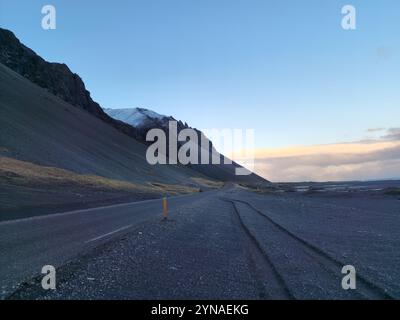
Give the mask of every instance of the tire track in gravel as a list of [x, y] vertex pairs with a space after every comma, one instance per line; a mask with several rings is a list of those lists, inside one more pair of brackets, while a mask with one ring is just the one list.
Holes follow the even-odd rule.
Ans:
[[232, 204], [233, 209], [235, 213], [235, 220], [242, 230], [246, 248], [254, 265], [256, 279], [258, 283], [258, 287], [260, 298], [264, 298], [278, 300], [285, 300], [294, 298], [293, 294], [290, 291], [284, 280], [271, 261], [267, 253], [262, 248], [257, 240], [244, 223], [241, 216], [234, 203], [230, 201], [222, 200]]
[[[337, 275], [337, 270], [340, 270], [345, 264], [339, 261], [324, 251], [305, 240], [296, 235], [281, 225], [276, 222], [265, 213], [256, 208], [250, 203], [246, 201], [237, 199], [223, 199], [232, 203], [243, 226], [247, 230], [248, 234], [252, 234], [253, 241], [258, 243], [258, 247], [263, 250], [257, 239], [245, 224], [240, 216], [240, 210], [238, 210], [236, 203], [242, 203], [252, 210], [256, 214], [264, 219], [267, 224], [289, 241], [294, 241], [301, 250], [316, 261], [328, 272], [332, 275]], [[357, 292], [353, 293], [364, 298], [371, 299], [395, 299], [382, 288], [373, 283], [358, 273], [357, 274]]]

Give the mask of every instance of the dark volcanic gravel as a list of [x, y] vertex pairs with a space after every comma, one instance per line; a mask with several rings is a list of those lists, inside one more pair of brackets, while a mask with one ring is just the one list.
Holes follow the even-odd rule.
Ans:
[[[236, 188], [224, 191], [212, 196], [184, 204], [172, 213], [169, 220], [163, 222], [158, 218], [152, 218], [133, 227], [130, 232], [103, 244], [58, 269], [57, 276], [57, 291], [47, 292], [41, 289], [39, 279], [21, 286], [10, 298], [15, 299], [217, 299], [347, 299], [400, 297], [400, 274], [398, 266], [400, 262], [400, 215], [400, 203], [396, 198], [378, 194], [361, 193], [349, 195], [343, 194], [306, 195], [294, 193], [274, 194], [258, 194]], [[341, 263], [355, 266], [359, 277], [357, 290], [344, 292], [341, 288]], [[275, 225], [241, 202], [235, 202], [236, 208], [224, 198], [245, 201], [274, 221]]]

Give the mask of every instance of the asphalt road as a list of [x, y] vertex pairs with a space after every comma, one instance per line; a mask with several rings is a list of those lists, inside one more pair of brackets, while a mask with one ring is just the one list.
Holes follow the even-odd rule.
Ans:
[[[0, 298], [4, 298], [15, 290], [20, 283], [27, 280], [39, 273], [44, 265], [60, 266], [65, 262], [85, 251], [92, 249], [97, 245], [110, 239], [115, 236], [120, 236], [128, 231], [133, 227], [155, 218], [162, 220], [162, 199], [137, 202], [76, 211], [42, 216], [10, 221], [0, 222]], [[169, 210], [171, 214], [182, 205], [215, 196], [218, 191], [208, 191], [200, 194], [170, 197], [168, 201]]]
[[[3, 298], [18, 299], [391, 299], [400, 297], [400, 275], [398, 268], [400, 238], [398, 234], [400, 223], [398, 216], [399, 203], [397, 199], [379, 196], [366, 196], [362, 193], [343, 197], [338, 195], [308, 196], [288, 194], [257, 194], [238, 187], [229, 187], [224, 189], [169, 199], [170, 214], [168, 221], [162, 221], [162, 200], [153, 200], [0, 223], [0, 282]], [[44, 292], [40, 284], [42, 266], [49, 264], [57, 267], [57, 290]], [[346, 265], [353, 265], [356, 269], [357, 290], [343, 290], [341, 268]]]

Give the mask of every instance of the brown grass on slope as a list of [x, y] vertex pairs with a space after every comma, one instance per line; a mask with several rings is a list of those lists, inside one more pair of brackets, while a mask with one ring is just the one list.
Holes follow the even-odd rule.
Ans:
[[158, 183], [149, 183], [149, 185], [143, 185], [125, 181], [111, 179], [93, 175], [87, 175], [79, 174], [63, 169], [52, 167], [41, 166], [31, 163], [10, 158], [0, 156], [0, 178], [3, 183], [23, 185], [72, 185], [93, 188], [101, 188], [122, 191], [141, 192], [161, 194], [165, 193], [171, 195], [185, 193], [199, 192], [199, 189], [182, 185], [173, 185]]

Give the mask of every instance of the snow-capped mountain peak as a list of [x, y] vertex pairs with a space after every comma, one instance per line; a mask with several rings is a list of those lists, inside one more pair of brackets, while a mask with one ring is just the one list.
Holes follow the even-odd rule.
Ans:
[[111, 109], [108, 108], [103, 110], [111, 117], [129, 124], [135, 127], [140, 127], [144, 125], [149, 121], [160, 120], [167, 118], [167, 116], [159, 114], [151, 110], [143, 108], [133, 108]]

